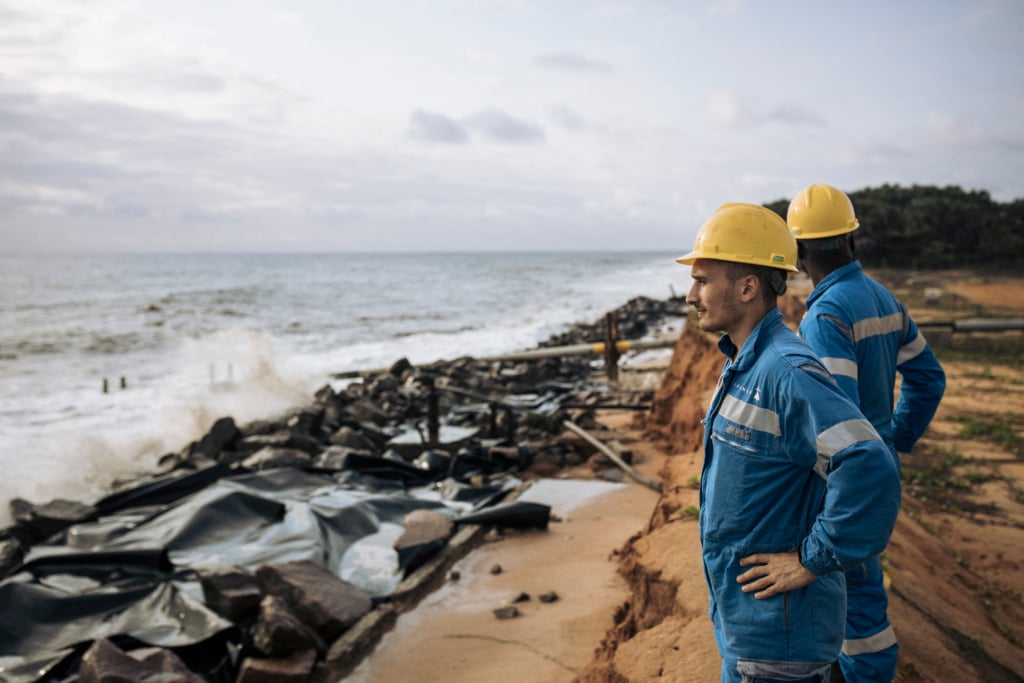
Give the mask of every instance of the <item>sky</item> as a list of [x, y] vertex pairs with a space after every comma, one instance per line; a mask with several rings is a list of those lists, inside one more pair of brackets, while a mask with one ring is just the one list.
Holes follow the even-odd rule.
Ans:
[[725, 201], [760, 203], [791, 197], [810, 183], [826, 182], [849, 191], [884, 184], [954, 185], [988, 191], [998, 202], [1024, 198], [1024, 4], [1016, 0], [859, 2], [476, 0], [0, 0], [0, 253], [155, 252], [308, 252], [532, 250], [688, 250], [701, 223]]

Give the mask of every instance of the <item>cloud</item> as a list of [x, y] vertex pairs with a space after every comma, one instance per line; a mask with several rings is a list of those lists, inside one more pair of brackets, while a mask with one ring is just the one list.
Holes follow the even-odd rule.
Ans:
[[531, 122], [516, 118], [500, 110], [494, 108], [480, 111], [472, 115], [465, 120], [466, 125], [482, 136], [496, 142], [508, 144], [538, 144], [544, 142], [546, 138], [543, 128]]
[[551, 107], [548, 111], [548, 117], [557, 124], [565, 129], [577, 131], [585, 129], [587, 125], [582, 116], [572, 108], [564, 106]]
[[464, 144], [468, 139], [468, 134], [465, 128], [457, 121], [443, 114], [417, 109], [411, 114], [408, 133], [411, 138], [422, 141], [450, 144]]
[[609, 73], [613, 67], [608, 63], [592, 59], [580, 54], [571, 52], [561, 52], [542, 55], [536, 58], [535, 62], [543, 68], [587, 73]]
[[981, 132], [978, 128], [964, 123], [948, 113], [932, 111], [927, 114], [924, 121], [924, 129], [930, 140], [936, 143], [956, 147], [975, 143], [982, 137]]
[[712, 15], [734, 15], [740, 12], [741, 6], [740, 0], [714, 0], [708, 8], [708, 13]]
[[[1024, 96], [998, 85], [1013, 82], [1018, 44], [986, 39], [987, 22], [960, 42], [914, 52], [945, 64], [927, 84], [879, 77], [878, 64], [840, 40], [828, 60], [783, 91], [760, 87], [784, 65], [814, 57], [814, 45], [783, 40], [777, 65], [758, 62], [749, 36], [784, 38], [793, 21], [742, 0], [710, 0], [700, 8], [611, 0], [557, 12], [514, 1], [517, 13], [481, 11], [477, 21], [457, 21], [414, 3], [400, 25], [385, 7], [307, 3], [294, 14], [278, 14], [277, 3], [146, 3], [135, 0], [0, 0], [0, 248], [64, 249], [57, 235], [81, 235], [82, 248], [222, 248], [269, 249], [304, 243], [306, 249], [463, 245], [468, 236], [482, 246], [529, 246], [526, 235], [511, 226], [536, 225], [533, 247], [547, 245], [567, 225], [589, 235], [596, 220], [609, 229], [606, 243], [615, 248], [624, 224], [639, 228], [646, 244], [676, 242], [649, 226], [698, 225], [720, 202], [739, 196], [757, 202], [799, 188], [809, 167], [851, 188], [882, 182], [968, 182], [1017, 196], [1021, 185]], [[851, 113], [816, 102], [836, 64], [851, 65], [851, 85], [868, 101], [888, 104]], [[577, 34], [600, 43], [539, 43], [530, 25], [546, 20], [558, 35]], [[1018, 16], [1004, 4], [991, 21], [1008, 28]], [[846, 28], [855, 33], [875, 24], [868, 12]], [[477, 236], [482, 221], [495, 230], [494, 245]], [[698, 65], [681, 87], [676, 64]], [[429, 243], [416, 241], [424, 222], [436, 227]], [[727, 37], [710, 30], [724, 21], [734, 28]], [[914, 33], [900, 36], [922, 48]], [[335, 26], [330, 36], [315, 28]]]
[[1018, 155], [1024, 148], [1024, 132], [1018, 126], [1004, 127], [993, 125], [982, 127], [976, 123], [946, 112], [930, 111], [925, 116], [919, 131], [923, 134], [923, 142], [929, 146], [954, 152], [958, 155], [958, 161], [981, 154], [1002, 156], [1008, 151]]
[[[408, 128], [408, 136], [412, 139], [425, 142], [449, 144], [463, 144], [469, 141], [471, 133], [482, 138], [505, 144], [527, 145], [543, 143], [546, 138], [544, 130], [540, 125], [518, 118], [498, 109], [491, 108], [479, 111], [464, 118], [460, 121], [444, 114], [417, 109], [412, 112]], [[576, 117], [576, 122], [581, 125], [581, 120]], [[563, 125], [571, 125], [562, 120]]]
[[[208, 213], [232, 214], [273, 205], [303, 206], [302, 194], [315, 170], [302, 171], [315, 161], [305, 152], [289, 149], [289, 143], [259, 131], [110, 103], [84, 101], [67, 96], [0, 93], [0, 146], [5, 152], [0, 159], [0, 203], [6, 215], [84, 217], [110, 217], [181, 218]], [[0, 228], [0, 233], [17, 230], [13, 223]]]
[[601, 19], [619, 19], [636, 16], [637, 11], [636, 7], [633, 4], [625, 2], [617, 2], [615, 3], [607, 2], [598, 5], [590, 10], [590, 16]]
[[758, 108], [756, 104], [732, 92], [717, 91], [710, 93], [705, 102], [705, 115], [710, 124], [719, 128], [734, 129], [749, 128], [771, 123], [793, 126], [823, 126], [827, 123], [823, 117], [811, 110], [790, 106], [780, 106], [766, 112]]
[[708, 97], [705, 103], [705, 109], [706, 117], [712, 125], [725, 128], [743, 128], [751, 126], [756, 120], [753, 110], [747, 103], [734, 93], [722, 92], [713, 92]]
[[234, 124], [282, 125], [289, 111], [304, 104], [301, 95], [273, 83], [273, 76], [239, 59], [223, 48], [204, 45], [202, 30], [194, 25], [157, 20], [143, 12], [134, 2], [35, 3], [31, 11], [0, 14], [0, 60], [6, 67], [0, 86], [4, 91], [62, 95], [87, 101], [117, 103], [131, 107], [182, 115], [194, 119], [216, 119]]
[[827, 123], [825, 119], [815, 112], [797, 107], [786, 106], [777, 108], [769, 113], [764, 117], [766, 122], [772, 122], [790, 125], [798, 125], [823, 126]]
[[162, 70], [151, 69], [144, 72], [134, 71], [115, 71], [105, 76], [104, 80], [117, 88], [157, 91], [165, 93], [169, 91], [181, 94], [212, 94], [223, 93], [228, 90], [228, 85], [223, 78], [216, 75], [194, 71], [176, 71], [168, 69]]

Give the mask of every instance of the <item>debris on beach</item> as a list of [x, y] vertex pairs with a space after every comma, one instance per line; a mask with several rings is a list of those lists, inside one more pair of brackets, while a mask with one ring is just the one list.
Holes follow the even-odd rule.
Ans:
[[502, 620], [512, 619], [520, 616], [519, 610], [514, 606], [504, 606], [499, 608], [494, 609], [493, 613], [497, 619]]
[[[627, 391], [594, 378], [592, 360], [578, 357], [498, 362], [464, 358], [417, 367], [402, 358], [385, 371], [321, 387], [309, 404], [277, 418], [238, 425], [230, 416], [217, 420], [202, 438], [164, 456], [153, 476], [123, 483], [99, 501], [11, 502], [14, 526], [0, 531], [0, 604], [10, 605], [0, 626], [0, 679], [14, 683], [65, 679], [98, 680], [122, 674], [125, 680], [141, 680], [159, 673], [180, 675], [180, 680], [327, 680], [351, 669], [401, 612], [411, 607], [487, 532], [546, 529], [552, 518], [549, 506], [513, 500], [529, 473], [584, 464], [597, 449], [565, 430], [565, 422], [593, 429], [593, 412], [605, 405], [648, 405], [654, 392]], [[680, 301], [657, 302], [638, 298], [617, 311], [620, 328], [638, 337], [679, 312]], [[599, 340], [604, 327], [578, 325], [546, 345]], [[495, 611], [496, 618], [515, 618], [519, 610], [509, 606]]]
[[551, 603], [555, 602], [559, 600], [558, 594], [554, 591], [548, 591], [538, 596], [539, 601], [543, 603]]

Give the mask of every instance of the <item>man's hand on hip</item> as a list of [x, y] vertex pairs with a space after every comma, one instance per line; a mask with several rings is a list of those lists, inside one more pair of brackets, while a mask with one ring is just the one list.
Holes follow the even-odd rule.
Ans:
[[745, 592], [754, 592], [754, 598], [761, 599], [767, 598], [808, 585], [815, 580], [816, 575], [802, 565], [796, 552], [790, 553], [762, 553], [750, 555], [739, 560], [741, 566], [757, 565], [737, 577], [737, 581], [744, 585], [741, 590]]

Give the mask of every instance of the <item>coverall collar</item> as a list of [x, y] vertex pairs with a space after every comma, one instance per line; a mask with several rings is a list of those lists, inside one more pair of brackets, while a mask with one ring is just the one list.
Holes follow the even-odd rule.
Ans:
[[820, 281], [816, 285], [806, 301], [806, 306], [809, 308], [815, 300], [821, 296], [826, 290], [839, 281], [861, 275], [863, 271], [859, 261], [854, 261], [833, 271]]
[[782, 323], [782, 314], [777, 306], [767, 313], [752, 331], [745, 341], [738, 353], [735, 345], [727, 334], [722, 336], [718, 342], [719, 349], [732, 361], [731, 367], [738, 371], [746, 370], [756, 360], [758, 340], [764, 330], [768, 330]]

